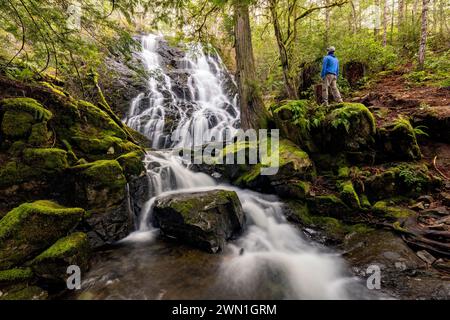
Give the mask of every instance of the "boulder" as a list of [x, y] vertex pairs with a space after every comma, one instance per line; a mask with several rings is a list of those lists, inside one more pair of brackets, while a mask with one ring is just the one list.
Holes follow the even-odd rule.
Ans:
[[380, 162], [385, 161], [406, 161], [419, 160], [421, 157], [421, 152], [417, 142], [416, 134], [409, 120], [404, 118], [400, 118], [392, 123], [385, 124], [377, 130], [377, 149], [376, 160]]
[[69, 187], [71, 191], [65, 192], [69, 195], [68, 202], [85, 207], [89, 215], [85, 220], [84, 231], [88, 234], [91, 246], [95, 248], [110, 243], [117, 241], [127, 236], [134, 226], [134, 219], [133, 208], [130, 208], [129, 201], [129, 194], [127, 191], [127, 181], [122, 168], [117, 160], [99, 160], [94, 162], [76, 166], [70, 169], [70, 180]]
[[332, 107], [334, 108], [331, 112], [327, 114], [321, 126], [320, 139], [316, 139], [322, 150], [327, 153], [337, 153], [341, 152], [352, 153], [365, 152], [370, 151], [373, 145], [376, 131], [376, 126], [374, 116], [364, 105], [357, 103], [342, 103]]
[[389, 198], [395, 196], [400, 196], [417, 197], [425, 192], [429, 192], [440, 186], [442, 182], [441, 178], [436, 177], [428, 170], [427, 166], [423, 164], [405, 163], [401, 163], [393, 166], [382, 168], [379, 172], [368, 176], [360, 176], [364, 184], [365, 192], [370, 200], [377, 200]]
[[244, 225], [245, 219], [244, 213], [237, 195], [234, 191], [220, 190], [211, 191], [170, 195], [156, 200], [153, 213], [155, 225], [160, 228], [163, 233], [168, 236], [173, 237], [209, 252], [215, 253], [223, 249], [227, 240], [228, 240], [242, 231]]
[[446, 143], [450, 143], [450, 108], [447, 106], [440, 107], [434, 107], [420, 108], [412, 114], [412, 123], [416, 126], [424, 126], [424, 131], [428, 134], [430, 138]]
[[88, 261], [90, 253], [90, 249], [87, 235], [81, 232], [77, 232], [65, 237], [61, 238], [50, 247], [40, 254], [29, 263], [28, 264], [32, 269], [34, 273], [38, 278], [43, 279], [46, 283], [50, 282], [65, 285], [67, 277], [67, 267], [71, 265], [78, 265], [83, 272], [88, 269]]
[[0, 220], [0, 269], [7, 269], [24, 262], [48, 247], [58, 239], [64, 236], [78, 225], [84, 215], [85, 211], [80, 208], [67, 208], [50, 201], [43, 200], [30, 203], [26, 203], [12, 210]]

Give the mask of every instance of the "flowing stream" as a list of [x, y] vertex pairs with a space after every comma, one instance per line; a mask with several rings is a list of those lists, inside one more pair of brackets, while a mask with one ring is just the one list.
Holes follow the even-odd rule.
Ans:
[[[148, 92], [141, 93], [131, 104], [126, 123], [151, 139], [155, 151], [150, 151], [145, 158], [151, 195], [141, 212], [137, 230], [124, 239], [117, 247], [99, 254], [94, 265], [83, 281], [83, 289], [77, 298], [102, 299], [241, 299], [335, 299], [362, 298], [367, 296], [361, 284], [347, 272], [344, 262], [339, 256], [307, 238], [302, 231], [288, 224], [283, 214], [283, 204], [274, 196], [261, 194], [218, 183], [207, 174], [190, 171], [172, 148], [196, 146], [208, 141], [221, 139], [227, 129], [232, 132], [239, 127], [239, 114], [236, 93], [225, 88], [230, 79], [225, 67], [216, 54], [205, 54], [205, 50], [199, 45], [187, 46], [185, 57], [178, 62], [180, 68], [174, 71], [187, 76], [185, 90], [174, 90], [173, 78], [165, 72], [158, 49], [162, 40], [160, 36], [150, 35], [142, 39], [142, 57], [151, 75], [148, 84]], [[173, 193], [200, 191], [218, 189], [236, 190], [247, 217], [247, 228], [239, 239], [228, 244], [223, 253], [214, 255], [205, 253], [172, 241], [160, 239], [157, 231], [150, 223], [154, 200], [158, 197]], [[169, 132], [166, 127], [169, 122], [173, 122]]]

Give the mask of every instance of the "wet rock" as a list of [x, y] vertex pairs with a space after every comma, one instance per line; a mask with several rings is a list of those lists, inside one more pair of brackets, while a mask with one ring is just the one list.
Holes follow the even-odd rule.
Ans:
[[[87, 232], [92, 246], [97, 247], [114, 242], [123, 238], [134, 228], [134, 212], [129, 203], [129, 195], [127, 187], [127, 181], [123, 170], [118, 161], [114, 160], [100, 160], [95, 162], [77, 166], [70, 169], [70, 176], [71, 182], [69, 186], [74, 189], [70, 192], [71, 196], [68, 201], [84, 207], [88, 210], [89, 216], [85, 220], [82, 231]], [[127, 168], [132, 172], [131, 166]]]
[[22, 263], [49, 246], [58, 239], [64, 236], [71, 230], [77, 226], [85, 214], [84, 210], [80, 208], [67, 208], [50, 201], [36, 201], [36, 202], [24, 204], [12, 210], [4, 217], [0, 221], [0, 269], [7, 269]]
[[366, 279], [372, 274], [367, 271], [370, 266], [375, 266], [380, 268], [381, 282], [381, 287], [380, 291], [394, 297], [404, 299], [428, 299], [432, 297], [435, 299], [448, 299], [450, 296], [450, 285], [442, 282], [441, 274], [432, 269], [427, 269], [426, 263], [417, 257], [414, 251], [410, 249], [402, 239], [387, 231], [380, 230], [376, 230], [368, 233], [362, 234], [355, 233], [351, 236], [347, 237], [343, 245], [345, 252], [344, 257], [353, 267], [355, 273], [365, 279]]
[[156, 200], [154, 208], [154, 223], [167, 236], [176, 238], [209, 252], [216, 253], [224, 248], [225, 242], [242, 231], [245, 221], [245, 217], [237, 195], [234, 191], [219, 190], [171, 195]]

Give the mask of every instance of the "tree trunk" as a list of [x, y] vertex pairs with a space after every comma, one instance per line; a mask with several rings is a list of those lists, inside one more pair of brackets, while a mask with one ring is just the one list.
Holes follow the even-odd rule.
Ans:
[[[330, 19], [330, 8], [325, 8], [325, 45], [326, 46], [328, 47], [330, 45], [329, 40]], [[329, 0], [325, 0], [325, 5], [328, 6], [329, 4]]]
[[273, 22], [275, 36], [276, 38], [279, 51], [280, 59], [284, 81], [285, 90], [287, 95], [289, 99], [296, 99], [297, 97], [296, 91], [294, 87], [293, 82], [289, 75], [290, 66], [289, 68], [289, 62], [287, 50], [283, 40], [280, 26], [276, 9], [276, 0], [270, 0], [270, 10]]
[[252, 43], [248, 5], [238, 0], [234, 2], [234, 22], [235, 44], [237, 71], [237, 77], [238, 83], [241, 118], [241, 125], [242, 129], [246, 130], [251, 128], [256, 130], [267, 127], [268, 113], [264, 106], [262, 98], [258, 89]]
[[423, 69], [425, 59], [425, 55], [427, 38], [427, 20], [429, 0], [423, 0], [422, 5], [421, 26], [421, 33], [419, 50], [418, 59], [419, 69]]
[[382, 21], [383, 25], [383, 37], [382, 44], [383, 42], [383, 47], [386, 47], [387, 43], [387, 10], [388, 12], [387, 5], [388, 5], [387, 0], [384, 0], [383, 9], [383, 17]]
[[402, 27], [403, 22], [404, 8], [404, 0], [399, 0], [398, 5], [398, 30], [400, 31]]

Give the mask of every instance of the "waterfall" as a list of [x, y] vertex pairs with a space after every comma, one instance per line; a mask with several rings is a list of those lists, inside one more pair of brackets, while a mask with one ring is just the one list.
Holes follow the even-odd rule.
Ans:
[[[142, 56], [150, 75], [147, 92], [139, 94], [131, 104], [126, 123], [151, 139], [154, 148], [159, 150], [149, 152], [145, 160], [152, 194], [143, 209], [140, 217], [139, 230], [131, 234], [124, 242], [147, 241], [154, 239], [154, 230], [150, 222], [153, 203], [157, 197], [173, 193], [209, 190], [217, 188], [236, 190], [248, 219], [248, 227], [240, 239], [229, 245], [217, 278], [223, 279], [224, 285], [234, 287], [237, 291], [254, 290], [262, 283], [271, 283], [275, 286], [281, 286], [280, 297], [298, 299], [341, 299], [350, 297], [349, 288], [356, 282], [353, 278], [343, 276], [344, 265], [342, 260], [338, 255], [326, 252], [321, 248], [307, 240], [301, 232], [286, 221], [283, 214], [283, 204], [276, 198], [218, 183], [206, 174], [193, 172], [188, 169], [181, 158], [172, 152], [170, 148], [200, 145], [213, 139], [220, 140], [226, 130], [235, 130], [239, 125], [239, 114], [236, 95], [225, 90], [224, 85], [228, 76], [227, 71], [217, 55], [208, 55], [200, 45], [187, 45], [185, 56], [178, 63], [179, 69], [174, 72], [187, 76], [187, 86], [175, 91], [173, 76], [174, 71], [170, 74], [163, 65], [158, 50], [162, 38], [154, 35], [144, 36], [142, 42]], [[169, 134], [166, 128], [170, 123], [173, 134]]]

